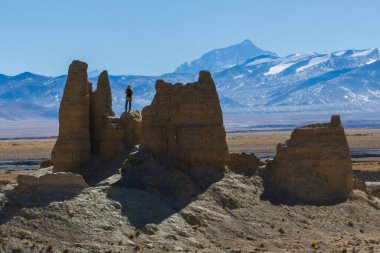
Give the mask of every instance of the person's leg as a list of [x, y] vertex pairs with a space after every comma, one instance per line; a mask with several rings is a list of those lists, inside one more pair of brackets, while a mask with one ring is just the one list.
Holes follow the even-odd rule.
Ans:
[[131, 111], [131, 107], [132, 101], [129, 101], [129, 113]]
[[125, 111], [127, 111], [128, 101], [126, 99], [125, 106]]

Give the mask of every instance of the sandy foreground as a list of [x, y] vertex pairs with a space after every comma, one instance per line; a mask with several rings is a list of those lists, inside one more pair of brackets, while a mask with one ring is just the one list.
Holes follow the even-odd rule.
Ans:
[[[224, 178], [213, 184], [195, 199], [179, 209], [173, 209], [170, 201], [159, 198], [150, 192], [110, 184], [119, 180], [120, 175], [116, 174], [107, 179], [72, 196], [48, 194], [18, 196], [11, 194], [9, 199], [0, 199], [0, 252], [187, 252], [209, 253], [214, 252], [242, 253], [255, 252], [380, 252], [380, 220], [379, 216], [380, 204], [379, 200], [356, 189], [347, 201], [332, 205], [288, 205], [265, 197], [263, 185], [260, 176], [247, 177], [233, 173], [227, 173]], [[354, 169], [373, 170], [380, 170], [380, 159], [375, 154], [380, 148], [380, 129], [346, 130], [351, 150], [354, 150]], [[291, 132], [227, 133], [230, 152], [253, 152], [263, 156], [274, 154], [277, 143], [284, 141], [289, 137]], [[22, 159], [49, 158], [55, 139], [49, 140], [32, 140], [0, 141], [0, 160], [11, 159]], [[8, 183], [3, 181], [14, 181], [18, 173], [0, 173], [0, 186], [2, 180], [5, 188], [14, 187], [15, 183]]]
[[[348, 141], [351, 149], [358, 153], [363, 154], [358, 157], [353, 156], [353, 169], [357, 170], [374, 171], [380, 171], [380, 129], [348, 129], [346, 132]], [[266, 132], [244, 133], [227, 133], [227, 140], [230, 152], [252, 152], [264, 159], [271, 157], [275, 154], [275, 150], [278, 143], [283, 142], [290, 137], [291, 131], [285, 132]], [[56, 140], [54, 139], [34, 139], [32, 140], [8, 140], [0, 141], [0, 160], [24, 160], [40, 158], [46, 159], [50, 158], [50, 154]], [[0, 181], [13, 181], [18, 173], [0, 173]]]

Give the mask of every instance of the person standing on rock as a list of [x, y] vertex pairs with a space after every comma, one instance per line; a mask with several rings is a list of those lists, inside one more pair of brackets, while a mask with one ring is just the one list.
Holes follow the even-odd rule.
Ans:
[[[126, 91], [125, 89], [126, 98], [125, 111], [127, 111], [127, 108], [129, 113], [131, 110], [132, 101], [132, 97], [134, 93], [132, 89], [131, 90], [131, 85], [128, 85]], [[128, 103], [129, 105], [129, 110], [128, 107]]]

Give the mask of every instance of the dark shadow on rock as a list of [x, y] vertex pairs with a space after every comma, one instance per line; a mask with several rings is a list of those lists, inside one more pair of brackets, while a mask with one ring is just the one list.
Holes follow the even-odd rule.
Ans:
[[[122, 170], [123, 174], [122, 178], [112, 186], [119, 188], [130, 188], [138, 190], [155, 199], [159, 205], [155, 206], [142, 207], [143, 212], [135, 212], [133, 206], [135, 204], [130, 202], [132, 198], [121, 196], [110, 191], [107, 196], [111, 199], [118, 201], [122, 207], [122, 211], [136, 228], [141, 228], [147, 224], [151, 223], [158, 224], [174, 213], [178, 212], [197, 198], [197, 196], [205, 191], [213, 184], [223, 178], [224, 174], [223, 169], [210, 166], [200, 165], [187, 165], [165, 156], [158, 156], [146, 150], [141, 150], [137, 153], [130, 155]], [[147, 208], [152, 208], [153, 214], [146, 211]]]
[[330, 206], [339, 204], [344, 202], [348, 199], [337, 199], [329, 201], [322, 201], [318, 202], [316, 201], [310, 202], [312, 201], [306, 201], [295, 198], [289, 193], [283, 190], [279, 189], [274, 185], [270, 184], [263, 176], [263, 182], [264, 190], [262, 194], [260, 195], [260, 199], [264, 201], [269, 201], [271, 204], [276, 205], [287, 205], [291, 206], [300, 205], [326, 206]]
[[130, 147], [127, 151], [123, 152], [118, 155], [107, 161], [105, 161], [97, 157], [93, 157], [92, 160], [91, 170], [90, 171], [91, 175], [84, 175], [84, 178], [87, 184], [92, 187], [96, 185], [102, 181], [114, 175], [119, 173], [120, 168], [122, 168], [124, 162], [128, 154], [132, 152], [137, 150], [137, 147]]
[[68, 200], [74, 198], [81, 193], [83, 189], [79, 187], [72, 187], [68, 188], [62, 187], [50, 187], [49, 189], [41, 190], [31, 189], [27, 191], [22, 192], [18, 192], [17, 188], [10, 190], [5, 193], [6, 201], [0, 204], [0, 225], [5, 223], [10, 220], [15, 216], [24, 216], [26, 212], [22, 211], [25, 208], [41, 207], [46, 206], [53, 202], [59, 201], [63, 201]]
[[118, 202], [120, 206], [122, 214], [128, 217], [129, 222], [136, 228], [143, 229], [146, 224], [158, 224], [176, 212], [176, 210], [169, 206], [166, 201], [161, 198], [157, 195], [148, 191], [130, 188], [115, 186], [109, 189], [107, 193], [108, 198]]

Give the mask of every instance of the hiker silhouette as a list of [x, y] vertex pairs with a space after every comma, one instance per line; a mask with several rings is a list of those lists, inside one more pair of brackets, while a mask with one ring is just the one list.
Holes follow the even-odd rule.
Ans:
[[[132, 97], [134, 93], [132, 89], [131, 90], [131, 85], [128, 85], [126, 90], [125, 91], [126, 96], [125, 111], [131, 112], [129, 111], [131, 111], [132, 101]], [[128, 107], [129, 104], [129, 109]]]

